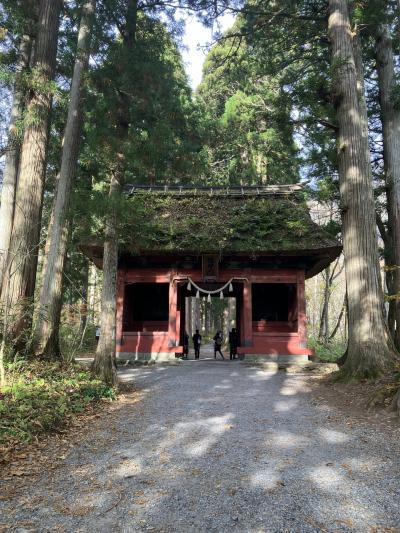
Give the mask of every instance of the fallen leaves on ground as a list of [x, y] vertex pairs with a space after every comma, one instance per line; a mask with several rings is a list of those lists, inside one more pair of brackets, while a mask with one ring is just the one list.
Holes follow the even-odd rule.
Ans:
[[[82, 445], [82, 435], [88, 438], [87, 430], [89, 426], [92, 432], [102, 425], [104, 421], [123, 406], [136, 404], [142, 396], [140, 393], [132, 392], [120, 397], [114, 403], [95, 404], [70, 422], [69, 426], [58, 433], [50, 434], [45, 434], [40, 438], [29, 444], [18, 444], [0, 448], [0, 462], [2, 473], [2, 479], [7, 481], [19, 479], [22, 481], [29, 477], [34, 477], [56, 469], [66, 460], [77, 445]], [[9, 493], [9, 498], [16, 494], [11, 486], [11, 493], [7, 492], [8, 488], [4, 487], [2, 498]], [[111, 445], [111, 439], [104, 440], [104, 446]], [[90, 440], [90, 448], [92, 448], [93, 434]]]

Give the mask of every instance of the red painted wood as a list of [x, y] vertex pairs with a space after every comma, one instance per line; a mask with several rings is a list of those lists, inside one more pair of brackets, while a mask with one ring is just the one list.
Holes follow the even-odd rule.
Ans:
[[167, 321], [144, 321], [140, 322], [132, 322], [132, 331], [135, 332], [168, 332], [169, 322]]
[[[242, 332], [242, 341], [246, 341], [247, 346], [239, 347], [239, 353], [251, 354], [304, 355], [312, 354], [312, 350], [304, 348], [306, 340], [306, 323], [304, 285], [305, 276], [303, 271], [289, 269], [279, 270], [258, 269], [254, 271], [247, 269], [238, 269], [220, 270], [218, 282], [222, 284], [234, 277], [247, 278], [249, 282], [243, 281], [243, 304], [240, 327]], [[182, 346], [176, 346], [180, 337], [180, 318], [178, 314], [177, 304], [178, 280], [182, 281], [189, 277], [196, 282], [202, 282], [202, 275], [201, 270], [186, 270], [174, 271], [168, 268], [158, 268], [150, 269], [149, 268], [126, 270], [120, 269], [118, 278], [117, 299], [117, 352], [125, 352], [137, 354], [149, 354], [182, 352]], [[166, 325], [154, 324], [147, 324], [144, 328], [150, 331], [136, 332], [122, 332], [123, 321], [124, 285], [136, 282], [170, 283], [168, 331], [155, 331]], [[298, 318], [297, 331], [288, 331], [289, 325], [280, 323], [275, 325], [271, 322], [266, 325], [252, 322], [251, 288], [252, 283], [297, 283], [297, 312]], [[293, 320], [294, 330], [297, 324]]]
[[[250, 282], [275, 283], [297, 283], [297, 270], [291, 269], [274, 270], [262, 269], [256, 269], [252, 272], [251, 268], [245, 269], [220, 269], [218, 283], [224, 283], [233, 277], [248, 278]], [[137, 268], [126, 271], [126, 282], [170, 282], [171, 270], [168, 268]], [[188, 269], [182, 269], [173, 273], [176, 280], [184, 280], [190, 277], [194, 282], [202, 282], [202, 273], [200, 269], [196, 270]]]
[[118, 346], [122, 342], [123, 332], [123, 316], [124, 302], [125, 280], [125, 273], [122, 269], [118, 272], [117, 283], [117, 294], [116, 317], [116, 341]]
[[298, 271], [297, 288], [297, 294], [298, 316], [298, 326], [299, 342], [305, 346], [307, 339], [306, 325], [305, 288], [305, 275], [304, 271]]
[[300, 346], [300, 339], [297, 333], [266, 333], [262, 334], [253, 334], [253, 343], [251, 347], [240, 347], [239, 353], [251, 355], [252, 354], [263, 355], [261, 354], [270, 355], [312, 355], [313, 353], [312, 349], [305, 348]]
[[168, 345], [168, 332], [124, 332], [123, 337], [123, 344], [117, 347], [117, 353], [146, 354], [154, 354], [152, 355], [171, 353], [178, 353], [182, 351], [182, 347], [174, 347], [170, 348]]
[[286, 333], [295, 332], [297, 333], [297, 321], [292, 322], [272, 321], [268, 321], [263, 320], [259, 321], [253, 321], [252, 324], [253, 330], [253, 334], [256, 332], [264, 333], [265, 332], [282, 332]]
[[252, 322], [252, 286], [250, 282], [244, 282], [243, 289], [243, 344], [246, 346], [251, 346], [253, 337]]
[[171, 348], [177, 346], [177, 302], [178, 284], [174, 280], [176, 272], [172, 270], [170, 276], [169, 301], [169, 310], [168, 333], [168, 347]]

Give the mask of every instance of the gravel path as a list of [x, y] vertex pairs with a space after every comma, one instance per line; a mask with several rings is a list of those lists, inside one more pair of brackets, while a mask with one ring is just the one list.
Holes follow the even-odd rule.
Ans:
[[309, 393], [306, 376], [268, 373], [233, 361], [188, 361], [176, 366], [161, 365], [122, 370], [124, 380], [134, 380], [142, 395], [141, 401], [135, 404], [122, 404], [113, 417], [105, 416], [93, 430], [89, 428], [78, 445], [56, 470], [26, 487], [25, 493], [10, 499], [0, 499], [1, 522], [14, 524], [8, 530], [21, 532], [146, 532], [304, 532], [325, 531], [400, 532], [400, 470], [399, 439], [395, 431], [384, 434], [319, 405], [318, 398]]

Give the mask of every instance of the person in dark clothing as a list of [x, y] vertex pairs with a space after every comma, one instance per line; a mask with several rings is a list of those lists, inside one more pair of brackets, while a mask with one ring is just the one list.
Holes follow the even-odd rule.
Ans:
[[183, 358], [187, 359], [188, 358], [189, 350], [189, 336], [187, 332], [185, 330], [183, 340]]
[[232, 328], [231, 332], [229, 334], [230, 355], [230, 360], [232, 360], [236, 358], [237, 354], [238, 338], [236, 330], [236, 328]]
[[200, 355], [200, 351], [201, 341], [202, 338], [200, 334], [198, 329], [196, 329], [196, 331], [192, 338], [194, 346], [195, 358], [195, 359], [199, 359]]
[[225, 359], [223, 354], [222, 353], [221, 349], [223, 341], [222, 333], [221, 331], [217, 331], [216, 335], [213, 337], [214, 343], [214, 357], [216, 360], [216, 354], [218, 353], [221, 355], [222, 359]]

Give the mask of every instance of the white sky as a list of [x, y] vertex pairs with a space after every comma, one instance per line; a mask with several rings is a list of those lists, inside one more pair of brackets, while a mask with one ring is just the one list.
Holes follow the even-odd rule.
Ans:
[[[202, 73], [202, 66], [208, 50], [203, 48], [212, 42], [212, 30], [204, 26], [193, 16], [186, 17], [186, 27], [183, 42], [187, 49], [181, 51], [187, 74], [188, 74], [190, 84], [194, 91], [201, 81]], [[218, 19], [214, 29], [217, 29], [217, 22], [219, 31], [224, 31], [230, 27], [234, 21], [234, 16], [227, 14]]]

